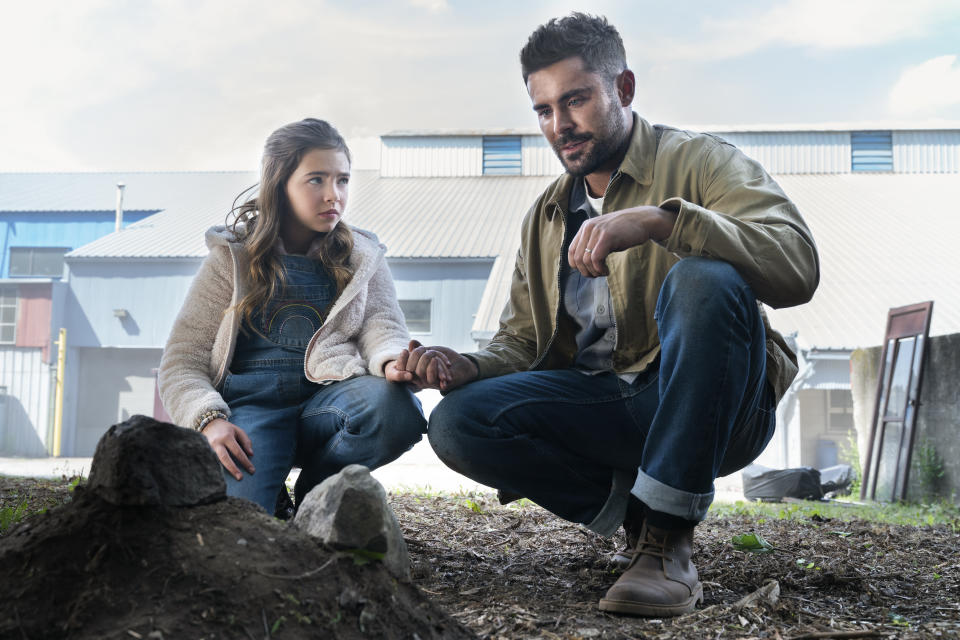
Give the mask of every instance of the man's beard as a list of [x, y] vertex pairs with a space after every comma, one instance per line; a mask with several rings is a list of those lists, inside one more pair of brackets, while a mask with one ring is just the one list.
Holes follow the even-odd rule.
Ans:
[[[602, 129], [595, 134], [588, 133], [563, 135], [555, 141], [553, 145], [554, 150], [561, 163], [569, 174], [578, 178], [592, 173], [606, 163], [622, 149], [626, 135], [626, 128], [623, 123], [619, 109], [612, 107]], [[593, 145], [581, 151], [572, 158], [565, 158], [560, 151], [566, 145], [585, 141], [593, 141]]]

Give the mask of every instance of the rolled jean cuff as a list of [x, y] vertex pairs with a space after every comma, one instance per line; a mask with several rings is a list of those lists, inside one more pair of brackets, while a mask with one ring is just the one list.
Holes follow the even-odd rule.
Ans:
[[629, 489], [631, 482], [631, 475], [619, 470], [614, 470], [610, 494], [597, 516], [589, 523], [584, 526], [594, 532], [607, 537], [612, 536], [619, 528], [625, 519], [629, 497]]
[[671, 487], [655, 479], [638, 469], [637, 476], [631, 492], [650, 509], [696, 522], [703, 520], [714, 497], [714, 491], [703, 494], [691, 493]]

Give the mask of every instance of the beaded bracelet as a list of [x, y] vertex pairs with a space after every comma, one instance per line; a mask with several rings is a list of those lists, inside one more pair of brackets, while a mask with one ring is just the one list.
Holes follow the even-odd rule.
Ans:
[[209, 410], [198, 416], [196, 430], [201, 431], [209, 423], [217, 419], [227, 419], [227, 415], [221, 410]]

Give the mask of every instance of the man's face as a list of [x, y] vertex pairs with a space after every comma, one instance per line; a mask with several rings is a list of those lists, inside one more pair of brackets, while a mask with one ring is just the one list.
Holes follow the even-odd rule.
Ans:
[[598, 73], [586, 71], [581, 57], [573, 56], [530, 74], [527, 81], [527, 87], [543, 134], [553, 148], [564, 167], [572, 175], [583, 176], [618, 162], [617, 152], [627, 140], [628, 128], [616, 89]]

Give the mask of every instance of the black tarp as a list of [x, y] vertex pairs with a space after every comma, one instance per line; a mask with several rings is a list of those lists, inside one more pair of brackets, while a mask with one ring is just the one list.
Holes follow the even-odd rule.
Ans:
[[743, 492], [746, 500], [779, 501], [786, 497], [811, 500], [820, 500], [828, 493], [835, 495], [841, 494], [853, 481], [854, 473], [850, 465], [838, 465], [820, 470], [810, 467], [803, 467], [787, 469], [773, 469], [758, 465], [750, 465], [742, 471]]

